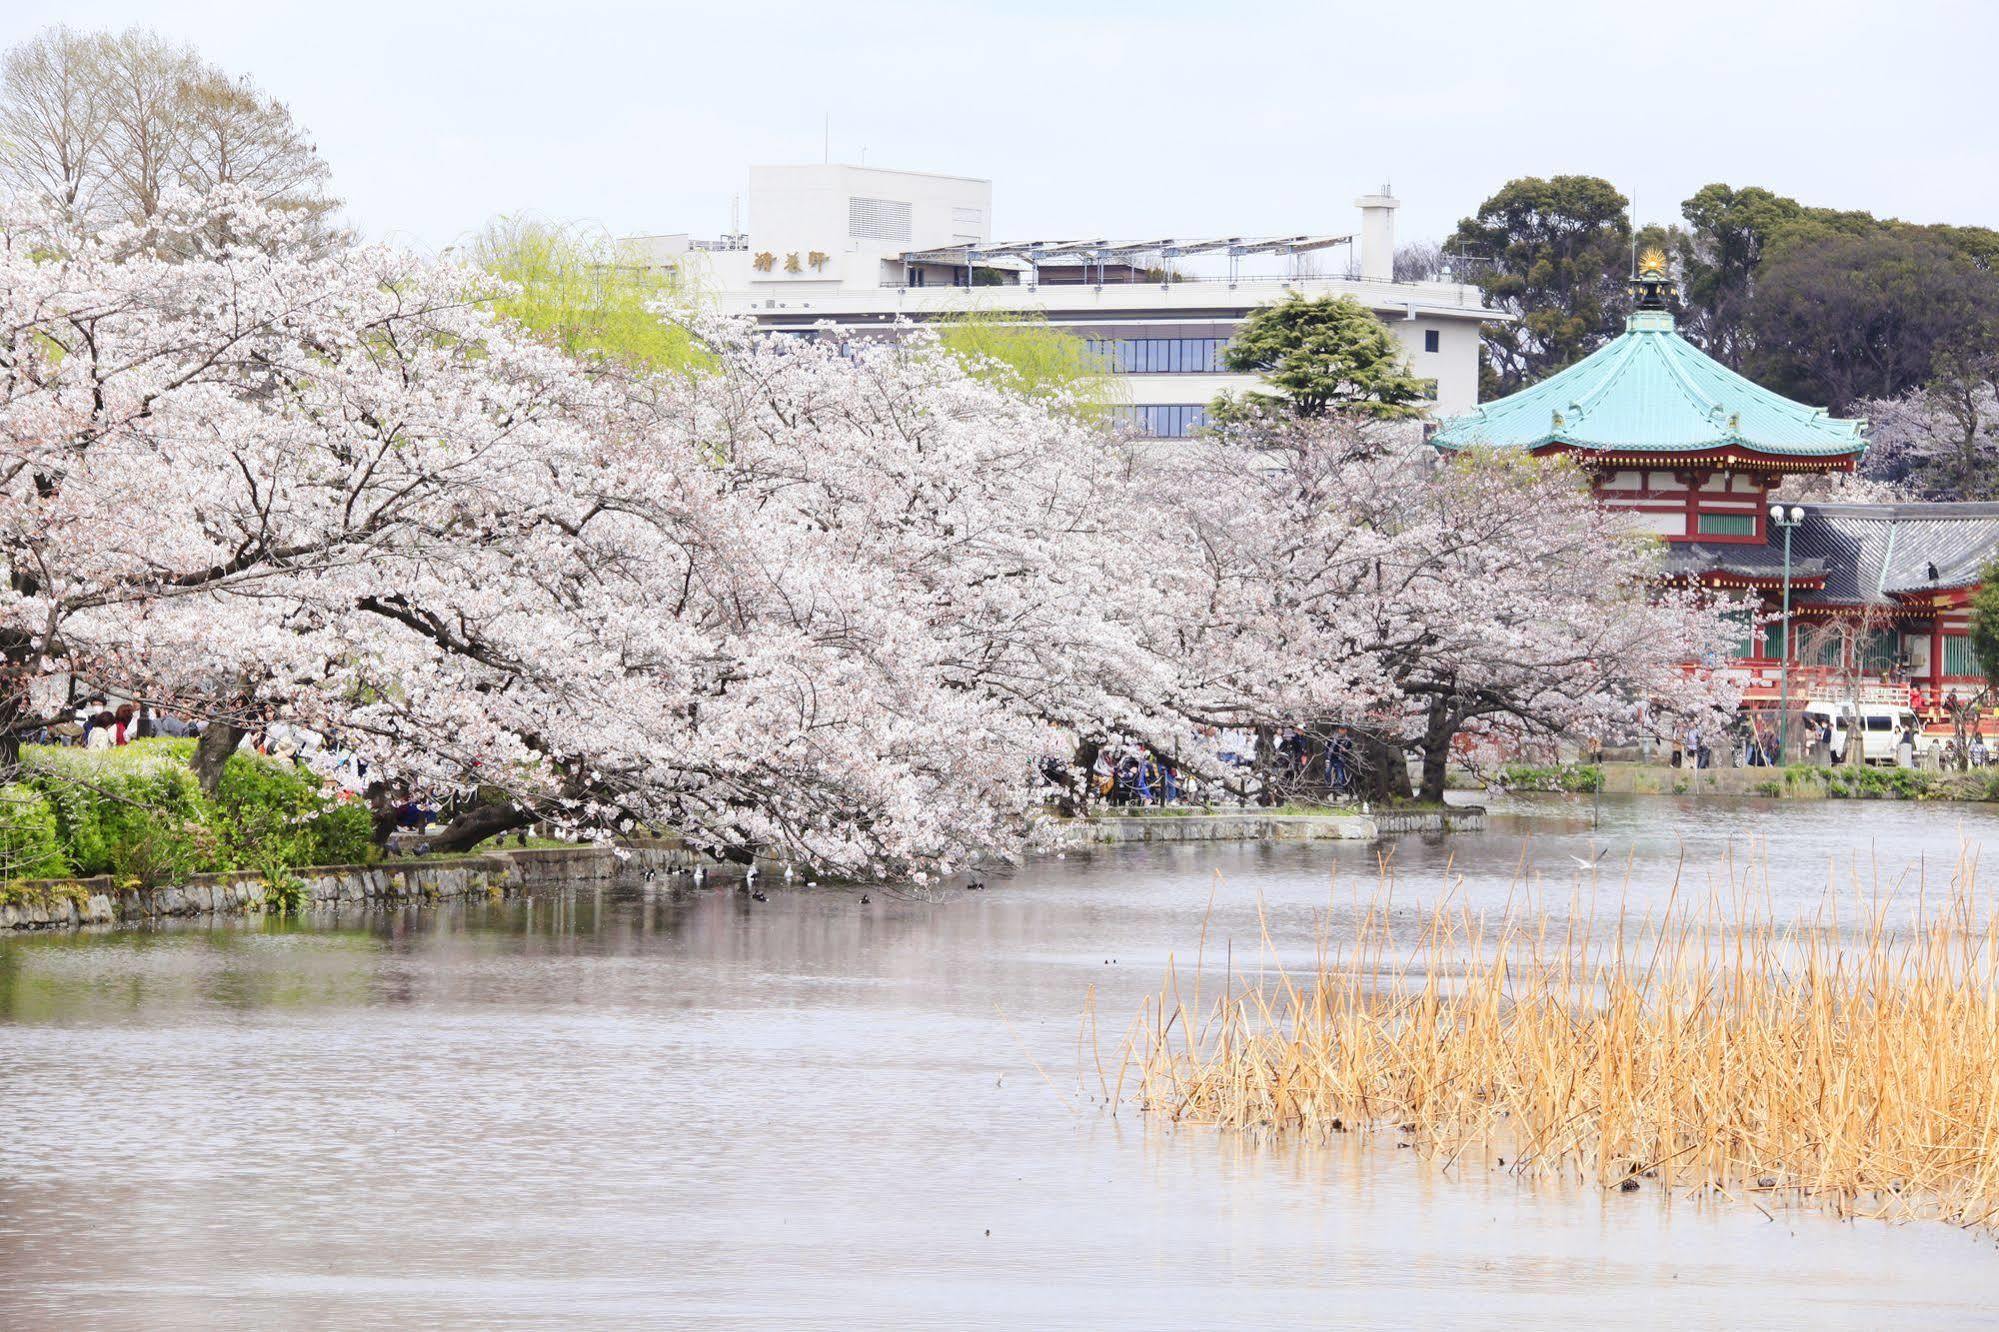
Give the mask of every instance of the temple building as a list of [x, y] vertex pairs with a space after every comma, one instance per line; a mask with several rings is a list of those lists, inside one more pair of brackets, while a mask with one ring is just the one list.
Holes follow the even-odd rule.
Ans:
[[[1859, 687], [1876, 700], [1909, 703], [1931, 720], [1950, 694], [1974, 695], [1986, 681], [1969, 645], [1967, 604], [1999, 543], [1999, 504], [1784, 504], [1788, 528], [1772, 520], [1771, 497], [1786, 476], [1852, 472], [1867, 446], [1864, 421], [1841, 419], [1770, 392], [1707, 356], [1676, 332], [1663, 256], [1650, 254], [1633, 286], [1636, 303], [1625, 332], [1594, 354], [1520, 392], [1448, 420], [1431, 439], [1442, 451], [1487, 448], [1570, 455], [1587, 471], [1601, 503], [1630, 511], [1637, 525], [1665, 540], [1668, 577], [1759, 597], [1766, 624], [1745, 630], [1727, 669], [1741, 672], [1749, 706], [1774, 704], [1787, 636], [1792, 700]], [[1786, 579], [1786, 534], [1793, 634], [1787, 635], [1779, 612]]]

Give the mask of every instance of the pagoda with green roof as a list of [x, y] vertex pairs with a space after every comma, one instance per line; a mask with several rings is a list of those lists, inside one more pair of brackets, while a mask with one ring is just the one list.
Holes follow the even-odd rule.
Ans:
[[1999, 557], [1999, 503], [1794, 504], [1788, 533], [1769, 524], [1770, 494], [1787, 474], [1853, 471], [1866, 446], [1864, 421], [1841, 419], [1770, 392], [1706, 356], [1675, 331], [1664, 257], [1648, 253], [1633, 287], [1637, 305], [1621, 337], [1544, 381], [1445, 422], [1431, 440], [1445, 452], [1485, 449], [1571, 455], [1588, 471], [1596, 496], [1668, 542], [1661, 572], [1667, 579], [1744, 593], [1758, 611], [1728, 663], [1741, 679], [1745, 707], [1766, 710], [1783, 700], [1787, 673], [1791, 699], [1848, 698], [1856, 678], [1870, 699], [1906, 704], [1937, 732], [1950, 730], [1950, 700], [1980, 696], [1987, 678], [1972, 648], [1969, 605], [1990, 562]]
[[1672, 542], [1763, 547], [1767, 540], [1765, 513], [1769, 492], [1789, 473], [1851, 472], [1866, 447], [1863, 421], [1841, 419], [1773, 393], [1715, 361], [1678, 334], [1669, 306], [1670, 281], [1662, 254], [1649, 253], [1633, 286], [1637, 304], [1624, 333], [1586, 358], [1530, 387], [1449, 420], [1431, 438], [1441, 450], [1494, 449], [1572, 455], [1590, 471], [1600, 501], [1632, 512], [1637, 525]]

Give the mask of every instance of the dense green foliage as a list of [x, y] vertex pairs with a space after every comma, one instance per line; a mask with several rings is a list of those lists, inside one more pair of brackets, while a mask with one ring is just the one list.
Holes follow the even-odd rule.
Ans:
[[1052, 326], [1039, 315], [971, 311], [941, 320], [936, 326], [941, 345], [964, 365], [968, 373], [1004, 389], [1025, 395], [1089, 421], [1107, 421], [1128, 396], [1114, 376], [1111, 360], [1080, 337]]
[[1445, 248], [1494, 305], [1517, 319], [1484, 328], [1483, 394], [1514, 392], [1576, 361], [1619, 332], [1630, 304], [1626, 286], [1634, 251], [1656, 247], [1666, 252], [1680, 282], [1680, 330], [1708, 353], [1783, 393], [1842, 412], [1863, 399], [1894, 398], [1946, 378], [1958, 385], [1986, 383], [1999, 352], [1999, 230], [1912, 224], [1859, 212], [1810, 207], [1764, 188], [1708, 184], [1681, 205], [1684, 226], [1648, 227], [1634, 236], [1626, 200], [1606, 181], [1585, 175], [1512, 180], [1459, 226]]
[[1689, 229], [1679, 233], [1675, 256], [1680, 264], [1685, 305], [1683, 324], [1687, 336], [1725, 364], [1740, 370], [1747, 350], [1747, 328], [1753, 284], [1764, 255], [1779, 229], [1799, 219], [1806, 211], [1795, 201], [1759, 187], [1734, 188], [1718, 183], [1705, 186], [1681, 206]]
[[23, 783], [0, 787], [0, 878], [43, 878], [63, 876], [69, 872], [69, 862], [62, 849], [55, 811], [40, 791]]
[[1971, 599], [1969, 629], [1970, 645], [1990, 684], [1999, 688], [1999, 557], [1987, 563], [1980, 575], [1980, 585]]
[[1481, 205], [1475, 216], [1461, 221], [1446, 249], [1471, 261], [1470, 276], [1483, 289], [1489, 305], [1515, 315], [1514, 322], [1487, 324], [1483, 330], [1485, 353], [1481, 397], [1512, 393], [1583, 357], [1615, 332], [1624, 310], [1624, 280], [1628, 271], [1632, 238], [1627, 199], [1606, 181], [1590, 176], [1514, 179]]
[[316, 777], [292, 765], [251, 755], [232, 756], [213, 799], [203, 795], [188, 765], [193, 741], [154, 739], [107, 751], [28, 747], [23, 753], [25, 783], [7, 790], [0, 808], [0, 848], [6, 855], [5, 878], [111, 875], [148, 884], [177, 882], [196, 872], [249, 869], [269, 876], [296, 866], [365, 862], [371, 851], [371, 817], [365, 806], [352, 801], [328, 805]]
[[1981, 343], [1999, 319], [1999, 276], [1953, 245], [1917, 229], [1885, 224], [1860, 232], [1809, 217], [1777, 231], [1759, 268], [1748, 324], [1751, 340], [1747, 368], [1760, 380], [1788, 394], [1844, 413], [1862, 398], [1893, 398], [1929, 382], [1945, 357]]
[[1352, 298], [1292, 296], [1256, 310], [1245, 320], [1223, 352], [1223, 363], [1230, 372], [1262, 374], [1278, 394], [1252, 392], [1239, 399], [1219, 399], [1213, 410], [1224, 420], [1248, 410], [1281, 411], [1300, 417], [1319, 417], [1335, 411], [1382, 419], [1420, 415], [1432, 390], [1429, 382], [1409, 373], [1406, 348], [1374, 313]]

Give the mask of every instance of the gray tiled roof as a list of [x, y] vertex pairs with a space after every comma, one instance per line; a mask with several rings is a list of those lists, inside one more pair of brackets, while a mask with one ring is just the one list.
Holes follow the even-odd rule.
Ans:
[[[1915, 503], [1887, 505], [1857, 504], [1806, 505], [1806, 517], [1793, 534], [1793, 568], [1802, 560], [1819, 561], [1828, 573], [1825, 590], [1808, 596], [1811, 601], [1838, 603], [1885, 603], [1897, 594], [1976, 583], [1983, 566], [1999, 552], [1999, 503]], [[1767, 550], [1780, 562], [1782, 533], [1773, 528]]]
[[[1781, 576], [1782, 552], [1780, 544], [1762, 546], [1740, 543], [1675, 543], [1668, 544], [1663, 563], [1666, 574], [1693, 576], [1705, 574], [1728, 573], [1757, 578]], [[1794, 578], [1810, 579], [1826, 572], [1825, 561], [1802, 556], [1794, 540], [1791, 567]]]

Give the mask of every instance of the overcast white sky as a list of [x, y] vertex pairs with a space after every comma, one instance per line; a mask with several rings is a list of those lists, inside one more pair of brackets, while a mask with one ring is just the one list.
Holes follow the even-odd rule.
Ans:
[[501, 211], [597, 221], [617, 232], [723, 230], [749, 163], [820, 160], [822, 116], [830, 113], [832, 158], [992, 178], [996, 236], [1246, 234], [1351, 229], [1353, 197], [1390, 178], [1403, 203], [1401, 238], [1439, 238], [1505, 180], [1522, 174], [1600, 173], [1637, 198], [1641, 221], [1676, 217], [1678, 202], [1707, 181], [1765, 185], [1807, 201], [1923, 220], [1998, 225], [1999, 2], [1964, 0], [1681, 0], [1663, 4], [1318, 0], [1294, 3], [1081, 0], [651, 4], [588, 0], [443, 5], [422, 0], [223, 0], [202, 4], [125, 0], [15, 0], [0, 8], [0, 38], [10, 43], [48, 24], [157, 27], [286, 100], [315, 135], [363, 232], [439, 248]]

